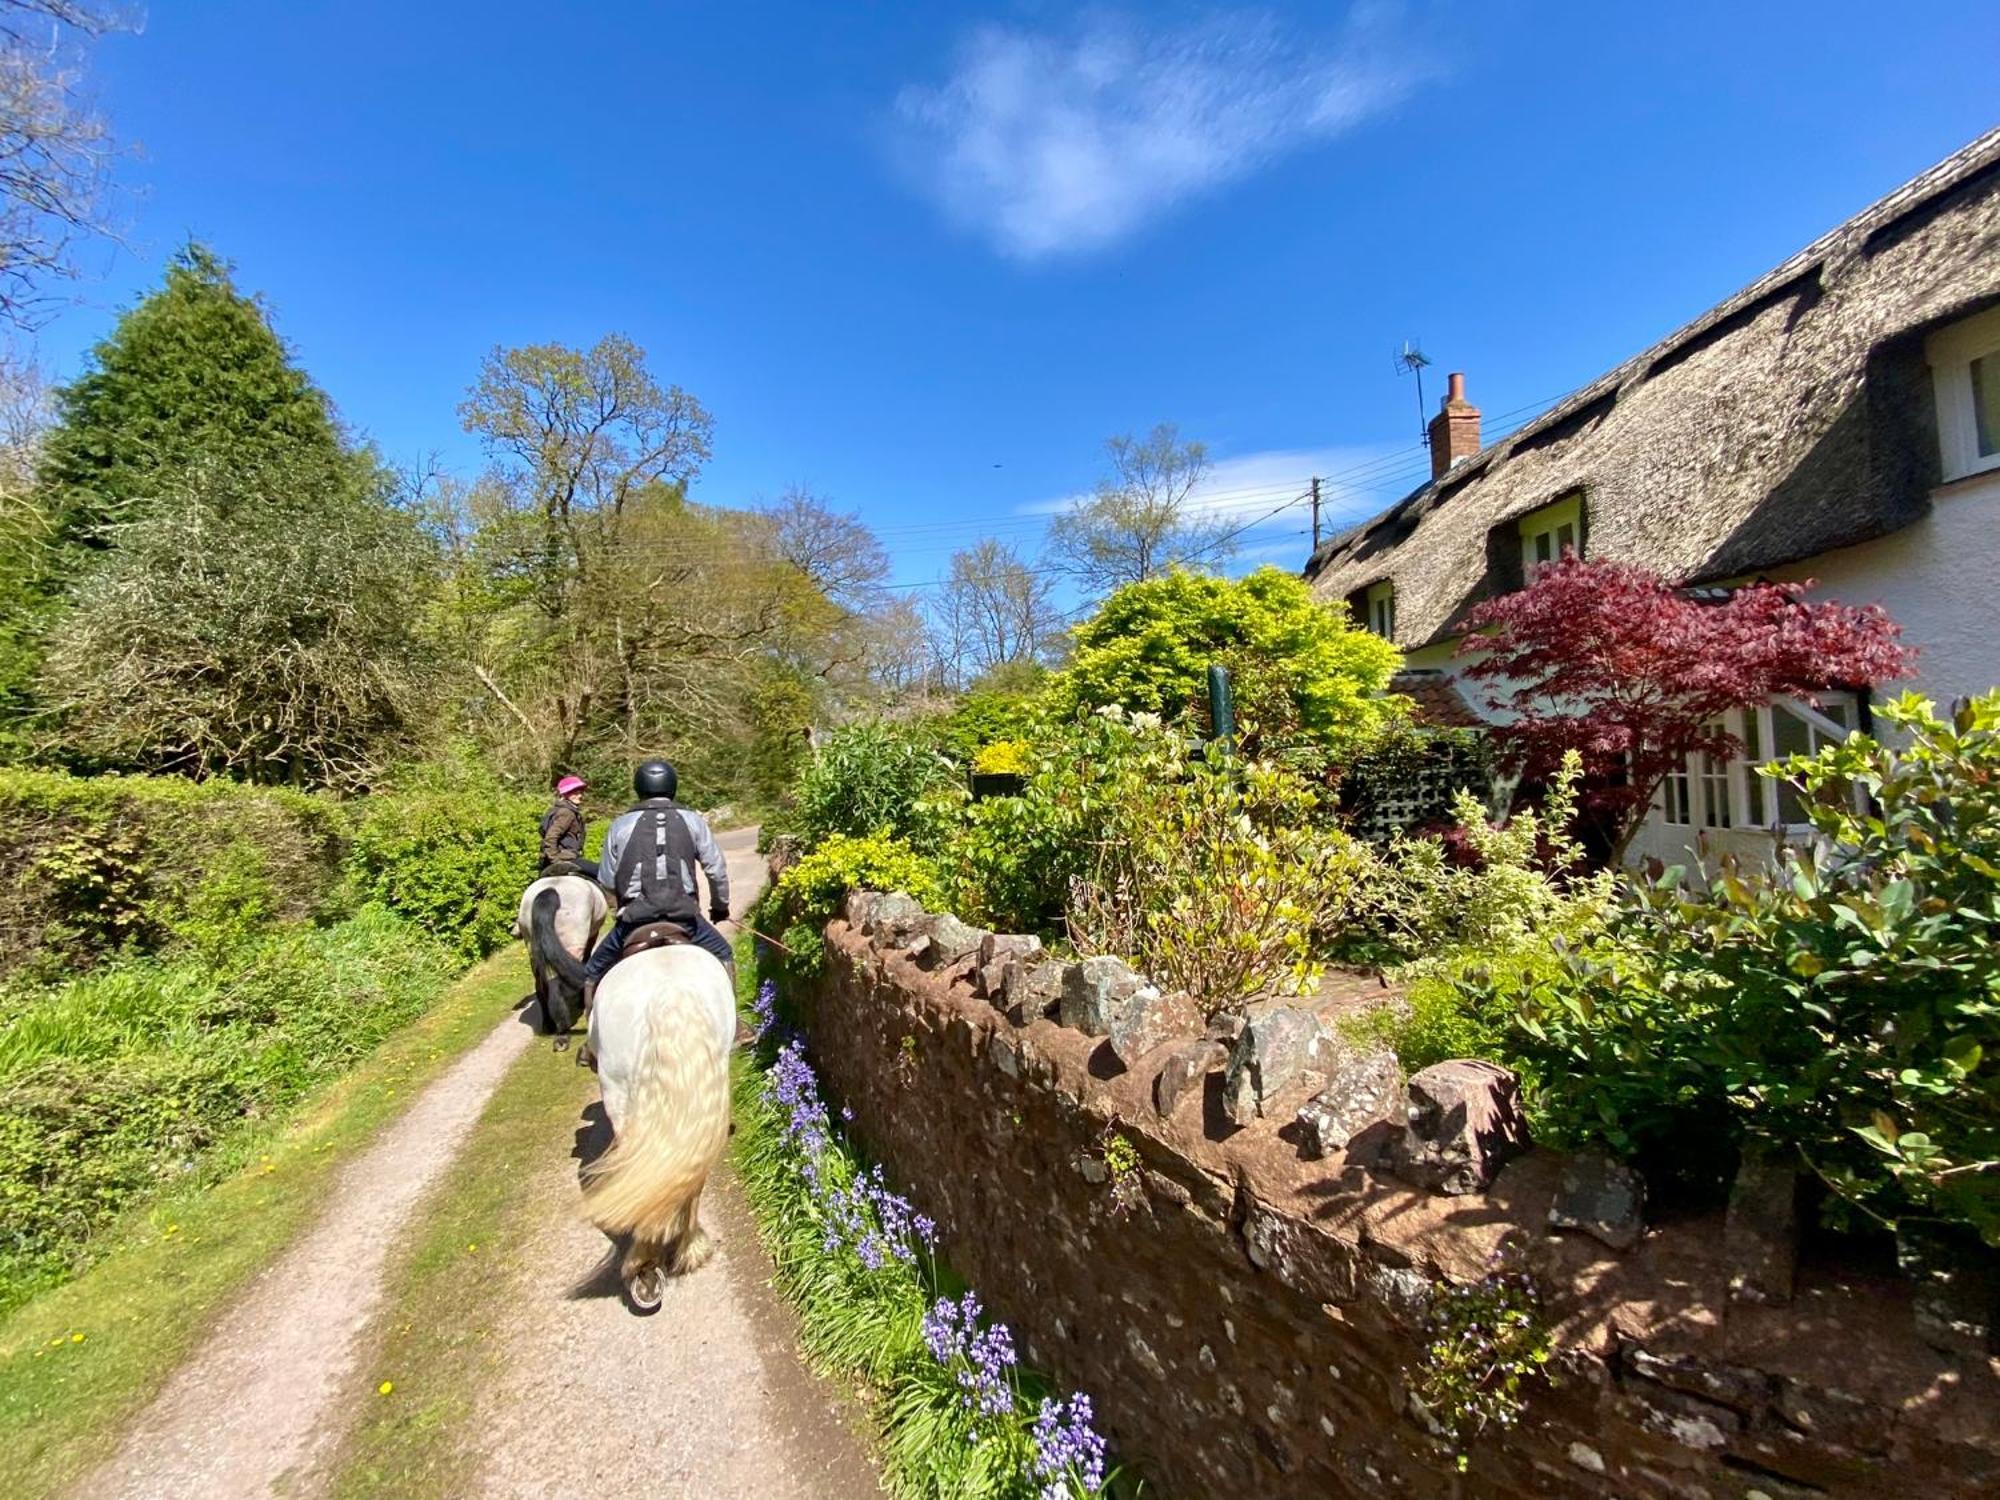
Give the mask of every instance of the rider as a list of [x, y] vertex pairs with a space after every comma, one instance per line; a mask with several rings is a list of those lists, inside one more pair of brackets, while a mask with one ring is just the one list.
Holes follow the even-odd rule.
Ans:
[[559, 779], [555, 787], [555, 800], [540, 822], [540, 874], [580, 874], [594, 880], [598, 878], [598, 865], [583, 858], [586, 836], [586, 821], [579, 807], [588, 782], [572, 773]]
[[[610, 824], [602, 851], [598, 876], [618, 912], [617, 919], [586, 962], [584, 998], [587, 1007], [598, 983], [618, 960], [625, 939], [640, 926], [667, 921], [686, 930], [692, 941], [732, 968], [734, 958], [728, 941], [713, 924], [729, 918], [729, 885], [726, 864], [704, 817], [674, 802], [678, 774], [669, 763], [655, 758], [636, 767], [633, 789], [641, 801]], [[707, 876], [710, 916], [705, 920], [700, 911], [695, 870], [697, 862]]]

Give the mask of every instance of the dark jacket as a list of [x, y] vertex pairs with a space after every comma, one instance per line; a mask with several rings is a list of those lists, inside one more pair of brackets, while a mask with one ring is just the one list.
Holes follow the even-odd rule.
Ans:
[[579, 860], [582, 856], [586, 839], [586, 821], [578, 808], [564, 799], [558, 799], [543, 817], [540, 827], [541, 837], [540, 862], [543, 870], [554, 864]]

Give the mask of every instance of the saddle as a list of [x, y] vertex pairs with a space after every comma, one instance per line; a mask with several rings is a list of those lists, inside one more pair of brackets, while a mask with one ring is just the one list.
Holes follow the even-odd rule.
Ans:
[[693, 941], [692, 934], [680, 925], [670, 921], [657, 921], [637, 927], [626, 937], [620, 950], [621, 961], [641, 952], [656, 948], [688, 944]]
[[547, 878], [563, 876], [573, 876], [586, 877], [586, 872], [574, 861], [564, 859], [550, 862], [539, 871], [539, 878]]

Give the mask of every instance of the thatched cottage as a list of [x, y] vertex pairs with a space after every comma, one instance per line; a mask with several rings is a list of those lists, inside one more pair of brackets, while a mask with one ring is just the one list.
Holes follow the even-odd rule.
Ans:
[[[1479, 416], [1456, 373], [1430, 429], [1433, 478], [1383, 513], [1320, 546], [1305, 568], [1313, 587], [1404, 648], [1423, 707], [1437, 720], [1486, 714], [1478, 687], [1455, 688], [1452, 660], [1465, 613], [1478, 601], [1522, 586], [1536, 565], [1563, 551], [1642, 563], [1685, 585], [1726, 585], [1756, 578], [1816, 580], [1815, 596], [1883, 604], [1922, 654], [1913, 686], [1941, 703], [2000, 684], [2000, 129], [1994, 130], [1876, 203], [1726, 301], [1504, 438], [1482, 447]], [[1664, 786], [1631, 855], [1681, 858], [1704, 830], [1711, 848], [1768, 849], [1798, 818], [1787, 793], [1740, 764], [1691, 766]], [[1740, 716], [1733, 727], [1753, 760], [1803, 749], [1869, 721], [1866, 694], [1809, 707], [1786, 700]]]

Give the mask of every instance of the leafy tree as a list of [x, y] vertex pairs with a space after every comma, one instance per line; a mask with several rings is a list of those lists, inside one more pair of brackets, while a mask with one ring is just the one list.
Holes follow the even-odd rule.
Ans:
[[1073, 660], [1050, 681], [1051, 703], [1062, 713], [1112, 704], [1177, 720], [1206, 720], [1207, 668], [1216, 663], [1231, 670], [1236, 702], [1244, 722], [1273, 744], [1312, 743], [1343, 757], [1369, 741], [1394, 714], [1396, 701], [1382, 696], [1401, 659], [1392, 645], [1351, 625], [1344, 610], [1318, 602], [1301, 579], [1268, 566], [1234, 581], [1177, 570], [1120, 589], [1074, 632]]
[[87, 572], [53, 632], [39, 687], [70, 749], [107, 762], [204, 776], [227, 772], [253, 781], [355, 787], [367, 784], [386, 760], [407, 749], [433, 715], [431, 655], [420, 628], [434, 570], [434, 547], [410, 516], [320, 464], [304, 461], [244, 470], [210, 458], [178, 472], [148, 515], [121, 530], [119, 545]]
[[204, 246], [190, 244], [172, 259], [162, 286], [122, 317], [110, 337], [98, 345], [83, 376], [57, 392], [58, 421], [47, 437], [40, 473], [54, 542], [108, 545], [113, 528], [142, 516], [181, 470], [204, 458], [249, 471], [274, 463], [295, 474], [310, 466], [358, 472], [357, 461], [344, 450], [326, 397], [291, 359], [258, 301], [237, 291], [227, 266]]
[[565, 617], [577, 593], [588, 586], [595, 546], [616, 541], [628, 507], [665, 489], [681, 493], [709, 456], [712, 419], [699, 401], [676, 385], [661, 385], [646, 368], [644, 350], [621, 335], [608, 335], [587, 351], [552, 343], [496, 350], [489, 354], [459, 411], [464, 427], [481, 438], [498, 466], [500, 491], [520, 519], [516, 561], [532, 588], [535, 605], [551, 620]]
[[1233, 539], [1225, 523], [1193, 512], [1191, 495], [1212, 470], [1205, 446], [1197, 441], [1182, 443], [1176, 426], [1163, 422], [1141, 439], [1126, 434], [1106, 441], [1112, 471], [1100, 481], [1092, 498], [1077, 501], [1051, 525], [1048, 550], [1055, 563], [1071, 574], [1086, 593], [1099, 596], [1127, 584], [1153, 579], [1172, 568], [1219, 564], [1233, 553]]
[[1467, 634], [1459, 648], [1467, 677], [1493, 685], [1488, 704], [1505, 716], [1496, 733], [1526, 777], [1542, 781], [1574, 749], [1587, 775], [1584, 805], [1597, 846], [1616, 864], [1665, 777], [1697, 753], [1728, 759], [1744, 748], [1722, 725], [1722, 714], [1785, 694], [1807, 700], [1830, 687], [1862, 685], [1904, 675], [1914, 654], [1896, 643], [1897, 628], [1880, 608], [1805, 602], [1809, 583], [1748, 585], [1713, 603], [1691, 597], [1640, 566], [1569, 558], [1543, 567], [1529, 588], [1481, 604], [1467, 617]]

